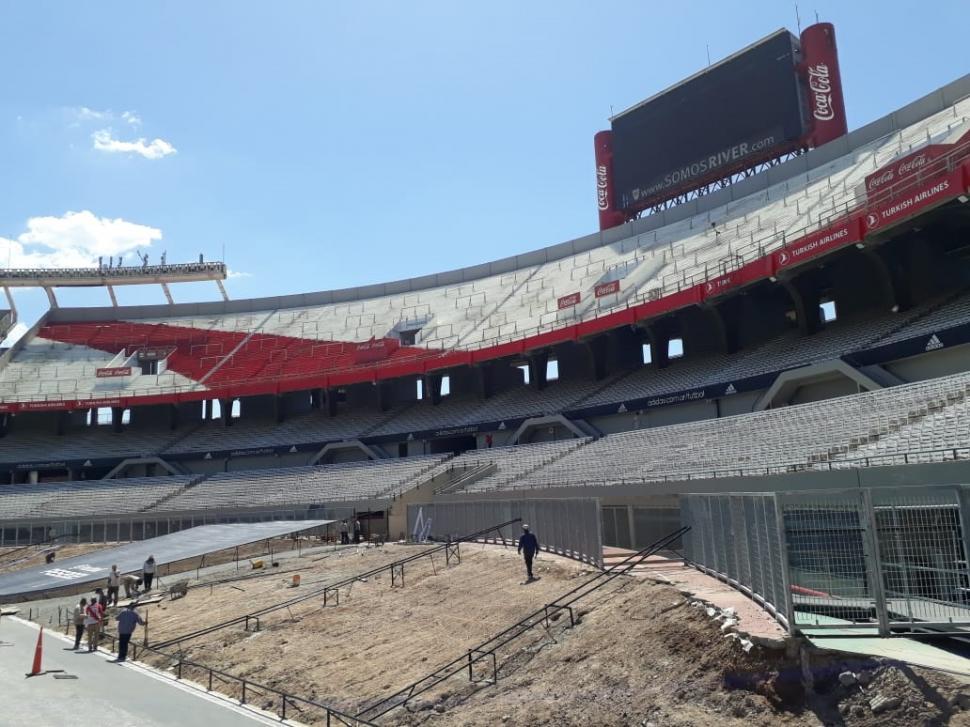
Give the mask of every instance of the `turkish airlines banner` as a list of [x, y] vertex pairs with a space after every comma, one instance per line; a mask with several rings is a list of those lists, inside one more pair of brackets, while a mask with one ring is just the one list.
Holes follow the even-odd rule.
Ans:
[[918, 213], [965, 192], [963, 169], [958, 168], [941, 179], [931, 180], [907, 193], [898, 195], [884, 203], [869, 210], [864, 217], [865, 233], [878, 232]]
[[845, 135], [848, 131], [834, 28], [831, 23], [818, 23], [805, 29], [800, 36], [803, 76], [808, 98], [808, 108], [811, 115], [812, 129], [810, 136], [812, 146], [817, 147]]
[[778, 270], [795, 266], [805, 261], [822, 255], [847, 245], [861, 241], [863, 236], [859, 218], [855, 217], [845, 222], [825, 228], [793, 242], [782, 249], [773, 253], [773, 270]]
[[618, 293], [620, 289], [620, 280], [595, 285], [594, 291], [595, 297], [598, 298], [613, 294]]
[[577, 305], [581, 300], [581, 294], [577, 292], [561, 297], [557, 301], [559, 311], [560, 310]]
[[366, 363], [384, 360], [400, 348], [400, 340], [389, 338], [382, 338], [354, 344], [354, 363]]
[[126, 377], [131, 375], [133, 369], [129, 366], [123, 367], [101, 367], [96, 369], [96, 378], [105, 378]]

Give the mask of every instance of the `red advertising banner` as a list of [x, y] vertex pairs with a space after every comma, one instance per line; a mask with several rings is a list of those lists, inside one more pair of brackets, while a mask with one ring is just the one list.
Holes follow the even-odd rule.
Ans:
[[594, 135], [594, 147], [596, 170], [597, 205], [599, 218], [600, 230], [605, 230], [625, 223], [625, 214], [617, 208], [613, 182], [613, 166], [612, 131], [601, 131]]
[[354, 363], [366, 363], [384, 360], [400, 348], [400, 341], [392, 338], [382, 338], [354, 344], [354, 348], [353, 357]]
[[773, 253], [773, 269], [777, 270], [797, 265], [805, 261], [827, 253], [833, 250], [861, 241], [862, 237], [861, 225], [858, 218], [850, 218], [848, 221], [825, 228], [791, 243], [784, 248]]
[[577, 305], [581, 300], [581, 294], [577, 292], [559, 298], [557, 302], [559, 311], [560, 310]]
[[956, 169], [943, 178], [929, 181], [905, 194], [901, 194], [879, 206], [873, 208], [864, 215], [865, 233], [880, 231], [922, 211], [943, 202], [964, 192], [963, 169]]
[[[866, 177], [865, 182], [865, 187], [867, 194], [880, 191], [893, 185], [910, 175], [922, 172], [935, 160], [944, 156], [953, 149], [953, 145], [945, 144], [933, 144], [897, 159]], [[941, 176], [946, 173], [945, 167], [941, 166], [936, 175]]]
[[847, 131], [847, 126], [838, 56], [833, 25], [829, 23], [817, 23], [806, 28], [801, 34], [800, 38], [803, 61], [802, 65], [808, 97], [808, 109], [811, 114], [812, 128], [810, 139], [813, 146], [817, 147], [845, 135]]
[[105, 378], [126, 377], [131, 375], [133, 369], [129, 366], [123, 367], [101, 367], [96, 369], [96, 378]]
[[594, 291], [595, 297], [598, 298], [613, 294], [618, 293], [620, 288], [620, 281], [618, 280], [600, 284], [594, 287]]

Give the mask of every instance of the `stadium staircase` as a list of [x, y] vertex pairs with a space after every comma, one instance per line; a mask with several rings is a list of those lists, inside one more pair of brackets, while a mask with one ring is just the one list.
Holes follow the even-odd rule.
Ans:
[[190, 489], [196, 486], [208, 478], [208, 474], [201, 474], [192, 478], [188, 483], [176, 490], [167, 494], [147, 505], [139, 508], [138, 512], [148, 512], [153, 510], [168, 501], [184, 493]]
[[474, 483], [497, 472], [498, 468], [496, 463], [493, 462], [464, 468], [459, 475], [449, 483], [434, 490], [434, 495], [447, 494], [462, 490]]
[[265, 325], [279, 310], [273, 309], [261, 321], [250, 330], [244, 338], [243, 338], [199, 379], [198, 383], [203, 384], [221, 368], [233, 359], [236, 354], [245, 347], [250, 340], [260, 332]]
[[519, 284], [513, 285], [505, 297], [498, 301], [488, 313], [482, 316], [476, 321], [472, 322], [471, 326], [464, 332], [460, 333], [457, 337], [455, 344], [456, 347], [478, 330], [482, 330], [484, 340], [487, 329], [492, 326], [492, 319], [496, 314], [500, 312], [507, 302], [511, 300], [518, 292], [528, 285], [544, 266], [538, 264]]
[[398, 482], [385, 490], [375, 495], [375, 499], [387, 498], [396, 499], [404, 493], [413, 490], [426, 484], [431, 480], [425, 477], [433, 471], [438, 469], [445, 463], [454, 458], [453, 453], [441, 460], [434, 461], [413, 475], [400, 482]]

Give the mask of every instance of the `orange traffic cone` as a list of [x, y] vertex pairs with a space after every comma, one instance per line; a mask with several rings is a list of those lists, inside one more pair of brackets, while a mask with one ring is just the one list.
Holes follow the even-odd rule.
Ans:
[[31, 672], [26, 675], [28, 677], [38, 675], [42, 673], [42, 655], [43, 643], [42, 639], [43, 635], [43, 627], [41, 626], [37, 642], [35, 649], [35, 653]]

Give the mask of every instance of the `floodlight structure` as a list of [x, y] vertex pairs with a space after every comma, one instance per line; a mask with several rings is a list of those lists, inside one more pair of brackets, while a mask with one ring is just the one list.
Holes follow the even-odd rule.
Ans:
[[85, 268], [64, 268], [60, 269], [44, 268], [0, 269], [0, 284], [3, 288], [12, 312], [16, 317], [16, 309], [10, 289], [35, 287], [44, 288], [53, 309], [59, 306], [53, 289], [65, 287], [106, 287], [113, 307], [119, 306], [113, 287], [132, 285], [160, 285], [169, 304], [175, 303], [168, 285], [176, 283], [207, 281], [215, 281], [224, 300], [230, 300], [222, 282], [227, 278], [227, 268], [224, 262], [200, 262], [160, 265], [104, 266]]

